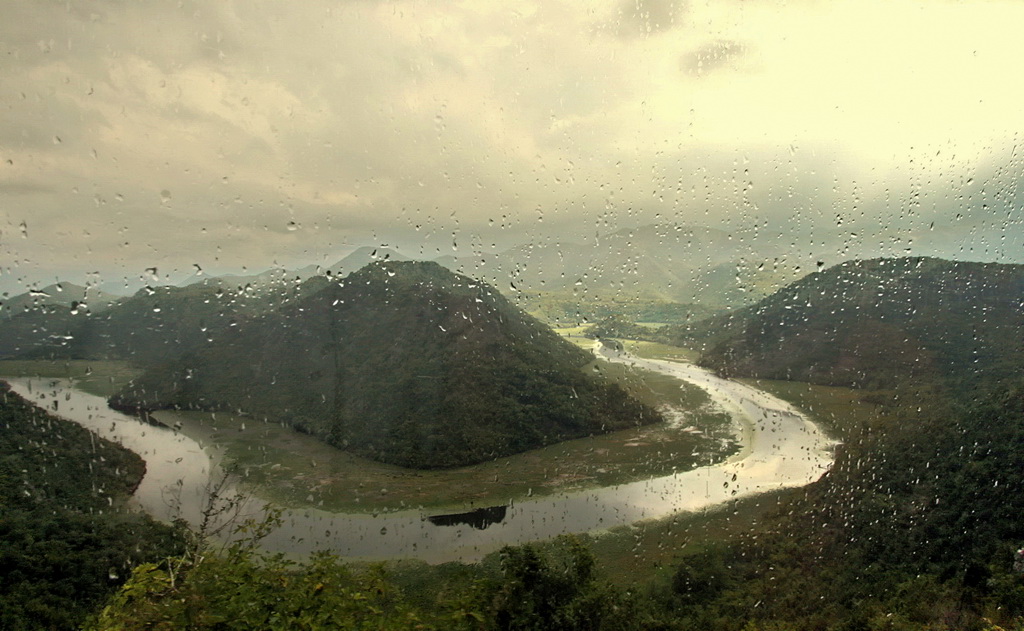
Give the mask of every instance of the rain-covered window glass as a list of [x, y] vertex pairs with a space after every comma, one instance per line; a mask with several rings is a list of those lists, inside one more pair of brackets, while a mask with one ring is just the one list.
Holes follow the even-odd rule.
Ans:
[[71, 2], [5, 2], [0, 16], [0, 628], [841, 629], [1024, 629], [1024, 141], [1022, 4], [1002, 1], [778, 2], [667, 0], [573, 2]]

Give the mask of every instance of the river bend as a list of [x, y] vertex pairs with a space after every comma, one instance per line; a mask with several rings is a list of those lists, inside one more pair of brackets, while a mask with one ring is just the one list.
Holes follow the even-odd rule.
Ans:
[[[691, 364], [637, 358], [600, 345], [594, 350], [605, 359], [667, 374], [704, 388], [735, 420], [742, 449], [724, 463], [637, 482], [518, 500], [494, 514], [501, 519], [493, 523], [473, 517], [464, 521], [438, 519], [415, 509], [374, 515], [333, 513], [315, 509], [285, 509], [282, 525], [263, 542], [266, 549], [299, 557], [327, 548], [344, 557], [369, 559], [418, 558], [435, 563], [453, 560], [474, 561], [504, 545], [549, 539], [562, 534], [598, 531], [686, 511], [697, 511], [732, 499], [781, 488], [805, 485], [818, 479], [831, 465], [833, 443], [801, 412], [778, 398], [744, 384], [722, 378]], [[14, 391], [44, 407], [138, 453], [147, 462], [147, 472], [133, 500], [157, 519], [183, 518], [194, 524], [199, 520], [212, 480], [219, 477], [219, 469], [199, 444], [179, 432], [146, 423], [108, 408], [105, 399], [85, 393], [66, 380], [9, 378]], [[263, 510], [256, 500], [246, 509], [249, 516], [259, 518]]]

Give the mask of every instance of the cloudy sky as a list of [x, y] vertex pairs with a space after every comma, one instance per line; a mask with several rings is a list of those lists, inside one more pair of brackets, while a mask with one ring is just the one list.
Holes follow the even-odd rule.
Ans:
[[750, 226], [834, 251], [837, 258], [869, 254], [937, 253], [975, 260], [1023, 261], [1024, 85], [1019, 79], [1024, 53], [1024, 4], [1018, 2], [685, 0], [394, 2], [305, 0], [301, 2], [26, 2], [5, 1], [0, 11], [0, 289], [15, 294], [34, 284], [136, 279], [155, 267], [162, 278], [333, 262], [357, 246], [387, 244], [422, 257], [493, 252], [518, 243], [576, 239], [657, 221], [705, 225], [749, 235]]

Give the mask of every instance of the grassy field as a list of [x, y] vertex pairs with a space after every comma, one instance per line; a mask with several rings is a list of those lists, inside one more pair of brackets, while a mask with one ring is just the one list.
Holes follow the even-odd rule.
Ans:
[[617, 528], [608, 532], [588, 535], [586, 539], [605, 576], [610, 582], [626, 588], [645, 584], [674, 569], [679, 559], [756, 530], [765, 518], [778, 510], [779, 504], [787, 498], [804, 492], [800, 489], [783, 489], [733, 501], [698, 512], [682, 513], [662, 519], [643, 522]]
[[593, 339], [584, 337], [584, 333], [590, 328], [590, 325], [582, 325], [584, 326], [564, 327], [554, 327], [553, 330], [564, 338], [580, 347], [588, 350], [592, 348], [595, 342]]
[[[216, 453], [225, 462], [236, 467], [248, 487], [266, 499], [289, 506], [316, 506], [331, 510], [371, 512], [421, 506], [447, 510], [501, 504], [515, 498], [551, 494], [565, 489], [604, 486], [668, 474], [723, 459], [731, 453], [729, 417], [709, 406], [709, 397], [700, 389], [659, 374], [643, 372], [623, 365], [596, 361], [584, 368], [619, 383], [645, 403], [671, 411], [672, 422], [573, 440], [478, 465], [442, 471], [410, 470], [356, 457], [278, 423], [257, 421], [249, 417], [219, 413], [160, 411], [153, 416], [170, 426], [181, 423], [182, 431]], [[0, 361], [0, 375], [72, 378], [84, 391], [109, 397], [138, 373], [125, 362], [93, 361]]]
[[792, 404], [809, 415], [826, 433], [829, 437], [837, 440], [844, 441], [866, 424], [872, 423], [878, 417], [878, 406], [861, 400], [865, 392], [850, 388], [815, 385], [809, 383], [756, 379], [742, 380], [741, 381], [772, 394]]
[[695, 362], [699, 358], [700, 352], [695, 350], [654, 342], [644, 341], [622, 340], [625, 350], [639, 357], [651, 359], [661, 359], [675, 361]]
[[[801, 496], [806, 490], [798, 488], [776, 491], [738, 500], [697, 513], [683, 513], [664, 519], [639, 523], [586, 537], [608, 580], [623, 587], [639, 585], [673, 570], [680, 558], [700, 552], [710, 546], [726, 542], [735, 537], [756, 532], [762, 522], [790, 498]], [[809, 415], [830, 437], [841, 441], [854, 434], [866, 423], [872, 423], [878, 416], [878, 407], [862, 400], [863, 392], [849, 388], [821, 386], [798, 382], [759, 380], [743, 380], [751, 385], [773, 394], [797, 407]]]
[[119, 390], [132, 379], [139, 375], [139, 371], [126, 362], [118, 361], [67, 360], [2, 360], [0, 364], [0, 377], [37, 377], [73, 379], [82, 390], [98, 396], [109, 397]]

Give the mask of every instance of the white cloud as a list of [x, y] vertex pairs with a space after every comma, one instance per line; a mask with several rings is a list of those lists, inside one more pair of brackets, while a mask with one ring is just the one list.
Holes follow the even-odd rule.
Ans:
[[[298, 261], [362, 238], [421, 243], [427, 250], [462, 234], [481, 243], [508, 242], [560, 228], [588, 231], [661, 218], [733, 225], [800, 214], [800, 226], [831, 224], [836, 213], [850, 213], [850, 221], [877, 221], [924, 179], [941, 191], [985, 156], [999, 154], [1024, 125], [1015, 65], [1024, 52], [1016, 27], [1024, 17], [1024, 6], [1006, 2], [690, 2], [611, 0], [597, 4], [553, 2], [225, 3], [120, 3], [18, 4], [0, 30], [6, 108], [0, 130], [0, 224], [17, 228], [24, 219], [36, 227], [29, 239], [2, 239], [0, 254], [43, 273], [92, 263], [138, 267], [137, 258], [158, 256], [185, 266], [211, 255], [219, 264], [260, 266], [259, 257]], [[928, 212], [945, 221], [948, 206], [936, 201]]]

